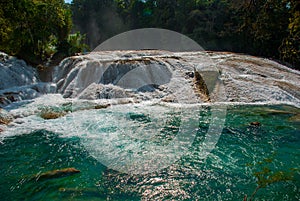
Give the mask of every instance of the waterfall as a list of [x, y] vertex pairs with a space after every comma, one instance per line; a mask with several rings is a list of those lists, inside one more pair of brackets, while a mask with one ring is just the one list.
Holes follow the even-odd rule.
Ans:
[[[194, 80], [195, 75], [201, 75], [209, 91], [209, 95], [213, 102], [242, 103], [283, 102], [299, 105], [300, 94], [299, 91], [300, 75], [299, 71], [293, 70], [286, 67], [271, 60], [244, 55], [229, 53], [207, 52], [179, 52], [175, 53], [155, 50], [149, 51], [112, 51], [96, 52], [86, 55], [69, 58], [62, 62], [54, 72], [54, 80], [58, 86], [58, 92], [64, 96], [73, 98], [78, 97], [84, 100], [84, 96], [97, 99], [105, 96], [87, 94], [93, 92], [93, 87], [99, 87], [104, 91], [109, 91], [113, 94], [115, 90], [124, 94], [124, 98], [128, 97], [145, 100], [152, 99], [159, 96], [161, 100], [167, 100], [172, 101], [172, 96], [189, 97], [191, 92], [185, 94], [186, 90], [180, 90], [180, 94], [176, 94], [173, 88], [192, 88], [196, 95], [200, 90], [201, 93], [196, 102], [206, 102], [205, 96], [206, 92], [200, 89], [197, 91]], [[145, 91], [141, 94], [137, 85]]]

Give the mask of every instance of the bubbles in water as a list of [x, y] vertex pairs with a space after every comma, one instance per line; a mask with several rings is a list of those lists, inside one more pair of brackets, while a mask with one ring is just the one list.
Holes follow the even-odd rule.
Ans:
[[[81, 118], [90, 120], [83, 135], [83, 142], [91, 155], [109, 168], [129, 174], [144, 174], [162, 169], [172, 164], [187, 152], [195, 137], [199, 124], [199, 108], [185, 104], [199, 102], [198, 96], [193, 88], [185, 79], [180, 70], [172, 64], [150, 56], [159, 53], [154, 50], [165, 50], [168, 57], [176, 59], [176, 51], [203, 51], [202, 47], [188, 37], [172, 31], [161, 29], [139, 29], [120, 34], [106, 41], [97, 47], [91, 54], [95, 59], [100, 51], [117, 51], [124, 56], [115, 66], [94, 62], [81, 69], [76, 84], [77, 93], [86, 91], [91, 84], [101, 86], [110, 84], [129, 91], [139, 97], [146, 97], [151, 104], [128, 105], [122, 107], [113, 105], [111, 110], [120, 109], [118, 115], [114, 114], [112, 119], [107, 116], [103, 117], [100, 113], [83, 117], [74, 117], [75, 127], [81, 127]], [[175, 110], [177, 110], [176, 115], [173, 110], [172, 118], [178, 118], [179, 125], [175, 126], [174, 132], [166, 143], [158, 143], [153, 140], [167, 124], [167, 114], [172, 113], [171, 109], [155, 105], [156, 98], [152, 96], [147, 96], [147, 92], [153, 93], [153, 86], [160, 87], [167, 87], [176, 103]], [[218, 72], [207, 54], [206, 64], [192, 64], [195, 74], [198, 74], [200, 88], [205, 86], [206, 96], [214, 95], [213, 99], [221, 101], [220, 94], [224, 95], [222, 85], [218, 77]], [[225, 120], [226, 107], [217, 105], [212, 107], [211, 124], [203, 144], [201, 157], [205, 158], [213, 148], [218, 140]], [[120, 98], [114, 90], [109, 90], [106, 98], [115, 99]], [[106, 130], [104, 126], [108, 122], [116, 129]], [[135, 119], [127, 118], [134, 110]], [[119, 50], [130, 50], [129, 55], [125, 55], [128, 51], [123, 53]], [[127, 92], [122, 92], [125, 97]], [[213, 72], [214, 76], [208, 73]], [[158, 98], [161, 93], [157, 93]], [[203, 71], [201, 77], [201, 68]]]

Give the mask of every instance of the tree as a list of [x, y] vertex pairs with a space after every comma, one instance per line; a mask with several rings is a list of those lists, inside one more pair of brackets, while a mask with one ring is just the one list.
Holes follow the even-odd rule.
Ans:
[[92, 48], [94, 48], [107, 39], [125, 30], [125, 25], [117, 12], [117, 2], [110, 0], [73, 0], [71, 7], [72, 12], [73, 16], [73, 22], [75, 25], [74, 30], [79, 32], [85, 34], [87, 38], [87, 44]]
[[95, 47], [105, 40], [124, 31], [141, 28], [163, 28], [173, 30], [189, 36], [201, 45], [208, 50], [215, 50], [241, 52], [254, 55], [283, 60], [295, 65], [299, 64], [300, 51], [299, 48], [299, 3], [295, 0], [74, 0], [71, 6], [75, 25], [74, 30], [86, 34], [87, 41], [91, 48]]
[[279, 49], [280, 51], [280, 56], [281, 60], [288, 62], [298, 69], [300, 69], [300, 5], [299, 1], [294, 0], [289, 2], [288, 6], [290, 15], [289, 23], [288, 27], [289, 33], [287, 37], [283, 39], [282, 43]]
[[2, 28], [0, 33], [1, 43], [0, 48], [10, 54], [15, 55], [33, 64], [38, 64], [46, 60], [53, 52], [53, 48], [49, 48], [49, 46], [60, 46], [68, 37], [72, 26], [71, 13], [65, 4], [63, 0], [9, 0], [6, 2], [1, 3], [0, 12], [0, 21], [1, 25], [6, 24], [6, 27]]
[[244, 5], [243, 10], [242, 22], [240, 30], [244, 37], [244, 49], [248, 52], [257, 55], [269, 57], [274, 58], [279, 58], [279, 53], [278, 49], [281, 44], [283, 39], [288, 35], [287, 31], [289, 15], [287, 5], [287, 1], [283, 0], [251, 0], [248, 4], [247, 1]]

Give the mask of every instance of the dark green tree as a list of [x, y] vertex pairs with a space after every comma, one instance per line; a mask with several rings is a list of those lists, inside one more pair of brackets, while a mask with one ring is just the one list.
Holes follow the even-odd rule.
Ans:
[[0, 12], [0, 20], [1, 26], [4, 25], [0, 33], [1, 42], [0, 49], [10, 54], [15, 55], [33, 64], [38, 64], [44, 61], [55, 52], [55, 46], [60, 46], [68, 38], [72, 25], [71, 16], [71, 12], [66, 6], [63, 0], [10, 0], [1, 3]]
[[243, 49], [247, 52], [253, 54], [273, 58], [279, 58], [279, 53], [278, 49], [281, 45], [282, 41], [288, 34], [287, 29], [289, 21], [288, 1], [284, 0], [252, 0], [245, 3], [243, 9], [242, 21], [240, 30], [243, 37], [242, 41], [244, 45]]
[[75, 25], [74, 30], [86, 35], [86, 43], [92, 48], [94, 48], [107, 39], [125, 30], [125, 23], [117, 12], [117, 3], [112, 0], [73, 0], [71, 6], [73, 17], [73, 22]]
[[86, 34], [87, 42], [92, 48], [95, 47], [105, 40], [119, 33], [129, 30], [141, 28], [164, 28], [176, 31], [186, 35], [192, 38], [207, 50], [215, 50], [239, 52], [260, 56], [277, 59], [288, 62], [294, 65], [298, 65], [299, 57], [299, 3], [295, 0], [74, 0], [71, 6], [73, 14], [73, 20], [75, 24], [74, 30]]
[[289, 32], [287, 37], [283, 39], [282, 43], [279, 50], [280, 50], [280, 59], [291, 64], [295, 67], [299, 69], [300, 69], [300, 5], [299, 1], [292, 0], [294, 1], [289, 1], [288, 7], [290, 15], [288, 29]]

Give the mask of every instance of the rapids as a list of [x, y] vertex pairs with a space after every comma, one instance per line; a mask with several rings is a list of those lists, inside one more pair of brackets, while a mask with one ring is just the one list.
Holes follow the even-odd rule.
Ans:
[[[35, 70], [23, 62], [4, 55], [0, 63], [1, 76], [0, 89], [0, 133], [0, 172], [2, 176], [0, 183], [0, 191], [4, 200], [104, 200], [242, 200], [246, 194], [250, 196], [257, 186], [259, 175], [280, 180], [260, 189], [255, 197], [261, 200], [299, 200], [299, 153], [300, 73], [271, 60], [245, 55], [223, 52], [173, 52], [153, 50], [139, 51], [105, 51], [67, 58], [53, 69], [50, 83], [41, 82]], [[39, 181], [32, 181], [34, 175], [71, 167], [78, 169], [80, 173], [68, 177]], [[259, 122], [259, 126], [251, 125], [251, 122]]]

